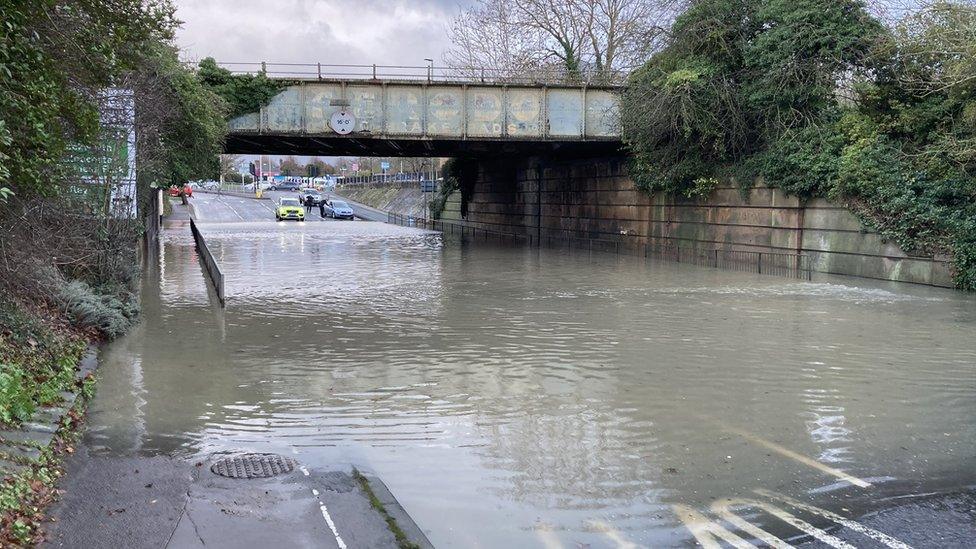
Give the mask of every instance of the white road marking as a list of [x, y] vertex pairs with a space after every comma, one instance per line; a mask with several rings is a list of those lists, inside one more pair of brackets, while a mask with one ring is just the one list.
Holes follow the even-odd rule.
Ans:
[[[322, 515], [333, 534], [339, 548], [342, 549], [348, 549], [344, 541], [338, 532], [337, 528], [324, 502], [319, 499], [318, 500], [319, 492], [316, 488], [311, 488], [311, 492], [316, 498]], [[300, 465], [299, 470], [306, 476], [310, 476], [310, 473], [304, 465]]]
[[221, 201], [221, 203], [227, 206], [233, 213], [239, 217], [241, 221], [245, 220], [243, 216], [234, 208], [229, 204], [230, 203], [225, 201]]
[[821, 471], [862, 488], [867, 488], [872, 486], [872, 484], [862, 479], [855, 477], [835, 468], [803, 455], [753, 434], [730, 426], [726, 426], [727, 430], [734, 433], [755, 443], [765, 447], [793, 460]]
[[549, 525], [544, 523], [536, 524], [535, 531], [537, 536], [546, 549], [564, 549], [563, 545], [554, 533]]
[[750, 432], [731, 426], [720, 421], [703, 415], [697, 416], [715, 424], [727, 431], [733, 433], [791, 459], [803, 464], [819, 470], [856, 486], [863, 488], [872, 487], [871, 483], [848, 474], [840, 470], [798, 453], [775, 443], [762, 438]]
[[911, 546], [894, 538], [876, 530], [869, 528], [835, 513], [799, 501], [778, 493], [763, 489], [757, 489], [753, 491], [758, 494], [772, 499], [781, 501], [789, 505], [826, 518], [851, 530], [859, 533], [877, 541], [893, 549], [912, 549]]
[[770, 545], [778, 549], [788, 549], [792, 546], [738, 516], [730, 509], [734, 506], [751, 507], [759, 508], [828, 545], [837, 549], [856, 549], [855, 547], [823, 530], [817, 528], [787, 512], [770, 504], [761, 501], [741, 498], [717, 499], [711, 506], [712, 511], [741, 530], [750, 534]]
[[723, 549], [719, 539], [723, 540], [737, 549], [755, 549], [754, 545], [730, 531], [720, 524], [709, 519], [701, 513], [688, 506], [680, 504], [673, 504], [672, 510], [694, 537], [703, 549]]
[[339, 534], [335, 525], [329, 513], [325, 504], [319, 501], [320, 508], [322, 515], [325, 519], [333, 534], [340, 549], [346, 549], [347, 547], [345, 543]]
[[603, 521], [595, 520], [591, 520], [590, 523], [594, 528], [602, 533], [614, 543], [618, 549], [637, 549], [638, 545], [626, 539], [622, 534], [607, 523]]

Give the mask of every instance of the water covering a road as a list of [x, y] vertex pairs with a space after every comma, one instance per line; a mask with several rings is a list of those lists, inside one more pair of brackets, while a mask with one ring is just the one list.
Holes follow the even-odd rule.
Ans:
[[[156, 267], [144, 279], [143, 324], [105, 351], [98, 398], [93, 405], [87, 441], [98, 453], [170, 453], [198, 460], [220, 451], [267, 451], [288, 454], [311, 467], [355, 466], [379, 474], [437, 547], [688, 546], [694, 541], [671, 507], [677, 503], [705, 512], [716, 498], [757, 497], [755, 490], [770, 490], [852, 518], [877, 508], [888, 498], [976, 484], [976, 300], [961, 293], [915, 286], [874, 284], [850, 279], [807, 282], [600, 254], [451, 241], [432, 233], [368, 222], [285, 224], [266, 222], [201, 225], [226, 277], [227, 309], [220, 310], [206, 284], [187, 227], [167, 230]], [[785, 537], [795, 533], [763, 515], [753, 521]], [[870, 486], [856, 486], [834, 473], [846, 474]]]

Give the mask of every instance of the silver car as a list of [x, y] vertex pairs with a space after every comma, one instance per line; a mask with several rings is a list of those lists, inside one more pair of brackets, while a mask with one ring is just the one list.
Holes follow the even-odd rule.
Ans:
[[354, 213], [351, 207], [346, 202], [339, 200], [327, 200], [324, 208], [326, 215], [335, 219], [354, 219]]

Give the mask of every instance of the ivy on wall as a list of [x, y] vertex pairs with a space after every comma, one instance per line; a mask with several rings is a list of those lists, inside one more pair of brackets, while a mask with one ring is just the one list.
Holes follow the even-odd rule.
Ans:
[[757, 178], [802, 198], [825, 197], [845, 204], [868, 225], [910, 253], [952, 255], [957, 287], [976, 291], [976, 40], [976, 8], [962, 2], [941, 2], [914, 13], [889, 28], [870, 15], [860, 0], [701, 0], [676, 19], [669, 44], [632, 75], [622, 105], [623, 136], [632, 157], [631, 171], [640, 189], [681, 194], [688, 197], [707, 195], [721, 179], [749, 185]]

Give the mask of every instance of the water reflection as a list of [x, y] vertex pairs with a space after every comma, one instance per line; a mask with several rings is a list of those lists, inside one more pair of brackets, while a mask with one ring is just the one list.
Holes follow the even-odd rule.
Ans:
[[[444, 241], [439, 235], [369, 223], [280, 225], [267, 224], [208, 225], [204, 231], [226, 275], [228, 309], [214, 309], [190, 240], [181, 232], [166, 233], [157, 284], [147, 280], [142, 327], [111, 347], [87, 440], [103, 452], [163, 452], [191, 456], [238, 449], [294, 453], [310, 467], [352, 463], [379, 473], [438, 546], [502, 546], [587, 543], [614, 547], [614, 538], [651, 546], [685, 545], [691, 540], [669, 510], [672, 502], [704, 508], [713, 500], [766, 488], [813, 499], [826, 508], [868, 509], [884, 490], [904, 490], [906, 482], [932, 489], [976, 481], [970, 462], [976, 450], [975, 300], [961, 294], [914, 287], [810, 283], [669, 264], [642, 264], [633, 258], [520, 249]], [[863, 478], [892, 478], [869, 493], [847, 490], [842, 504], [831, 495], [850, 486], [755, 443], [759, 438]]]

